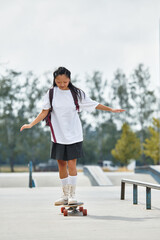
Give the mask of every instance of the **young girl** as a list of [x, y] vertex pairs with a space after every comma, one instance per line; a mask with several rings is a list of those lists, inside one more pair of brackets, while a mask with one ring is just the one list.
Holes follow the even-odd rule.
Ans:
[[[96, 109], [107, 111], [116, 112], [121, 112], [126, 111], [121, 109], [113, 109], [109, 107], [102, 105], [95, 101], [89, 98], [83, 91], [76, 87], [71, 83], [71, 72], [67, 69], [63, 67], [59, 67], [53, 74], [53, 97], [52, 102], [53, 110], [51, 113], [51, 121], [55, 136], [54, 139], [51, 132], [52, 147], [51, 148], [51, 158], [56, 159], [58, 163], [59, 170], [59, 174], [62, 184], [63, 194], [61, 198], [55, 201], [55, 205], [67, 204], [73, 204], [77, 202], [76, 198], [75, 193], [77, 178], [77, 174], [76, 163], [78, 158], [82, 157], [83, 153], [82, 145], [83, 141], [83, 135], [81, 122], [78, 113], [83, 110], [86, 110], [90, 112]], [[42, 120], [46, 117], [51, 107], [50, 103], [49, 94], [49, 90], [43, 98], [42, 110], [40, 114], [36, 117], [32, 123], [23, 125], [20, 130], [21, 131], [26, 128], [31, 128]]]

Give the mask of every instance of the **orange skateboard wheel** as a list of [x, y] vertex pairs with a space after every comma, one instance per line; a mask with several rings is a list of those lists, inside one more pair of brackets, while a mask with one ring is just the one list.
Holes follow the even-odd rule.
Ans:
[[87, 209], [83, 209], [83, 216], [87, 216]]
[[63, 211], [64, 216], [68, 216], [68, 212], [65, 208]]
[[79, 207], [79, 211], [82, 212], [83, 211], [83, 207]]
[[65, 208], [66, 207], [61, 207], [61, 213], [63, 213], [63, 212]]

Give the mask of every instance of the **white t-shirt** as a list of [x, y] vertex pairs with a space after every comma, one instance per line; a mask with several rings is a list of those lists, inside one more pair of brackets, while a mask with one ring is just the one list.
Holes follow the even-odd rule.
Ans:
[[[61, 90], [59, 87], [55, 86], [54, 89], [53, 98], [52, 102], [53, 110], [51, 113], [51, 121], [57, 143], [64, 144], [72, 144], [78, 142], [83, 141], [83, 134], [81, 122], [74, 102], [72, 94], [70, 90]], [[82, 98], [81, 102], [78, 98], [79, 110], [79, 111], [86, 110], [90, 112], [94, 111], [96, 107], [99, 103], [95, 101], [90, 98], [85, 94], [85, 98], [84, 99], [84, 94], [82, 92]], [[45, 94], [43, 98], [42, 109], [46, 110], [50, 108], [51, 108], [49, 98], [49, 89], [46, 94]], [[53, 141], [54, 143], [53, 137], [51, 132], [51, 141]]]

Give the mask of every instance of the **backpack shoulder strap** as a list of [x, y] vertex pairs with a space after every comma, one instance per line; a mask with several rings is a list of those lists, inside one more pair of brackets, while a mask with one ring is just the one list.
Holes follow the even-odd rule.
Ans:
[[52, 102], [53, 98], [54, 88], [51, 88], [49, 91], [49, 97], [51, 108], [51, 112], [53, 109]]

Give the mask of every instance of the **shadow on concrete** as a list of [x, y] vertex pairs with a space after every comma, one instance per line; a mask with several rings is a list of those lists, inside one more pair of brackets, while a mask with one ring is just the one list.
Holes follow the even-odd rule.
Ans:
[[151, 209], [150, 210], [146, 210], [146, 204], [144, 202], [140, 202], [140, 200], [137, 205], [138, 206], [139, 205], [144, 206], [144, 207], [146, 211], [151, 211], [155, 209], [156, 210], [160, 210], [160, 208], [153, 205], [151, 205]]
[[134, 221], [138, 222], [147, 220], [160, 219], [160, 217], [155, 217], [157, 218], [152, 217], [136, 218], [127, 217], [117, 216], [100, 216], [92, 215], [88, 215], [87, 217], [92, 219], [101, 220], [108, 220], [121, 221], [125, 221], [129, 222], [127, 221], [136, 222]]

